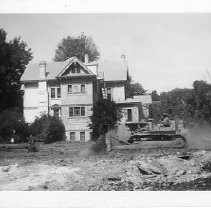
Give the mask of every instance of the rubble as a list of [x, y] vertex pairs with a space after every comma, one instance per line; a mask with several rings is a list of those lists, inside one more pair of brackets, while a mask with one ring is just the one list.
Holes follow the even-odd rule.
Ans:
[[[76, 152], [76, 148], [71, 144], [70, 147], [64, 146], [53, 148], [47, 145], [45, 151], [41, 150], [36, 154], [39, 158], [35, 157], [34, 154], [23, 153], [19, 156], [15, 153], [7, 153], [7, 158], [5, 158], [5, 153], [0, 153], [1, 160], [0, 165], [0, 190], [41, 190], [45, 191], [54, 190], [92, 190], [107, 191], [111, 190], [122, 191], [145, 190], [172, 190], [207, 189], [211, 190], [211, 184], [207, 183], [211, 180], [211, 151], [184, 150], [168, 149], [164, 150], [160, 149], [145, 149], [137, 151], [124, 151], [118, 152], [112, 151], [106, 154], [94, 155], [82, 152], [86, 149], [85, 145], [83, 150], [77, 145], [81, 152]], [[59, 153], [58, 150], [61, 151], [66, 149], [65, 153]], [[70, 149], [75, 152], [72, 153]], [[53, 151], [56, 148], [56, 152]]]

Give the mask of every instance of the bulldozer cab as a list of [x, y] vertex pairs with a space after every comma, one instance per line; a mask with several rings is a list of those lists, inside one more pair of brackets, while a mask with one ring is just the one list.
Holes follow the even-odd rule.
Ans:
[[174, 132], [172, 131], [176, 132], [176, 122], [173, 120], [169, 120], [168, 125], [166, 122], [162, 122], [157, 124], [154, 124], [152, 127], [151, 125], [152, 130], [151, 128], [152, 133], [154, 131], [170, 131]]

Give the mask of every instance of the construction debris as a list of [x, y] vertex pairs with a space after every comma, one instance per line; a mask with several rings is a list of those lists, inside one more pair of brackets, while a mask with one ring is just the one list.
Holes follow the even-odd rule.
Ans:
[[165, 150], [158, 149], [126, 151], [113, 151], [103, 154], [97, 155], [86, 152], [87, 146], [76, 144], [78, 145], [59, 143], [61, 144], [43, 145], [36, 154], [25, 151], [20, 151], [10, 152], [2, 151], [0, 154], [1, 161], [0, 166], [0, 190], [101, 190], [132, 190], [187, 190], [192, 189], [199, 190], [204, 188], [211, 190], [211, 184], [207, 184], [211, 177], [211, 151], [191, 151], [171, 149]]

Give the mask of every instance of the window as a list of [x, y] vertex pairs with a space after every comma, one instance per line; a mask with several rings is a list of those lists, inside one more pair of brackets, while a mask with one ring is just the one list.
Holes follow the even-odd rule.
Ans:
[[71, 106], [69, 109], [69, 116], [72, 117], [73, 115], [73, 108]]
[[81, 107], [81, 116], [85, 116], [85, 107]]
[[59, 108], [53, 108], [53, 116], [55, 117], [59, 117]]
[[61, 88], [57, 88], [57, 98], [61, 98]]
[[74, 116], [80, 116], [80, 107], [74, 107]]
[[81, 92], [85, 92], [85, 84], [81, 84]]
[[68, 87], [68, 93], [85, 93], [86, 89], [85, 86], [86, 88], [85, 84], [69, 84]]
[[75, 141], [75, 132], [70, 132], [70, 141]]
[[85, 116], [85, 107], [70, 107], [69, 110], [69, 116], [72, 117], [76, 117], [79, 116], [77, 117], [84, 116]]
[[77, 71], [75, 72], [80, 73], [80, 68], [77, 68]]
[[59, 87], [55, 87], [51, 88], [51, 98], [61, 98], [61, 88]]
[[80, 132], [80, 140], [81, 142], [85, 142], [85, 132]]
[[68, 85], [68, 93], [72, 93], [73, 92], [72, 85]]
[[107, 88], [107, 99], [110, 100], [112, 99], [111, 94], [111, 88]]
[[127, 109], [127, 121], [132, 121], [132, 109]]
[[51, 88], [51, 98], [55, 98], [56, 96], [55, 92], [55, 88]]

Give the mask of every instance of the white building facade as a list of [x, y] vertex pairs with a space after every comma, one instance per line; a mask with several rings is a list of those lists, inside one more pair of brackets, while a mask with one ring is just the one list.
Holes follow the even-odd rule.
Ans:
[[[88, 63], [87, 58], [85, 64], [75, 57], [72, 57], [63, 62], [50, 62], [52, 63], [41, 62], [38, 64], [29, 64], [26, 69], [21, 79], [23, 86], [24, 94], [23, 101], [24, 117], [27, 122], [32, 123], [35, 119], [37, 117], [44, 113], [59, 117], [61, 118], [65, 126], [67, 141], [76, 141], [85, 142], [91, 140], [90, 117], [92, 114], [92, 107], [98, 99], [98, 92], [102, 91], [104, 98], [115, 101], [123, 111], [124, 115], [121, 122], [132, 121], [137, 122], [144, 118], [148, 118], [148, 112], [147, 105], [151, 103], [151, 96], [142, 96], [131, 99], [126, 99], [126, 88], [128, 69], [127, 62], [123, 60], [116, 62], [105, 62], [101, 63], [97, 62]], [[99, 84], [101, 84], [102, 89], [100, 88]]]

